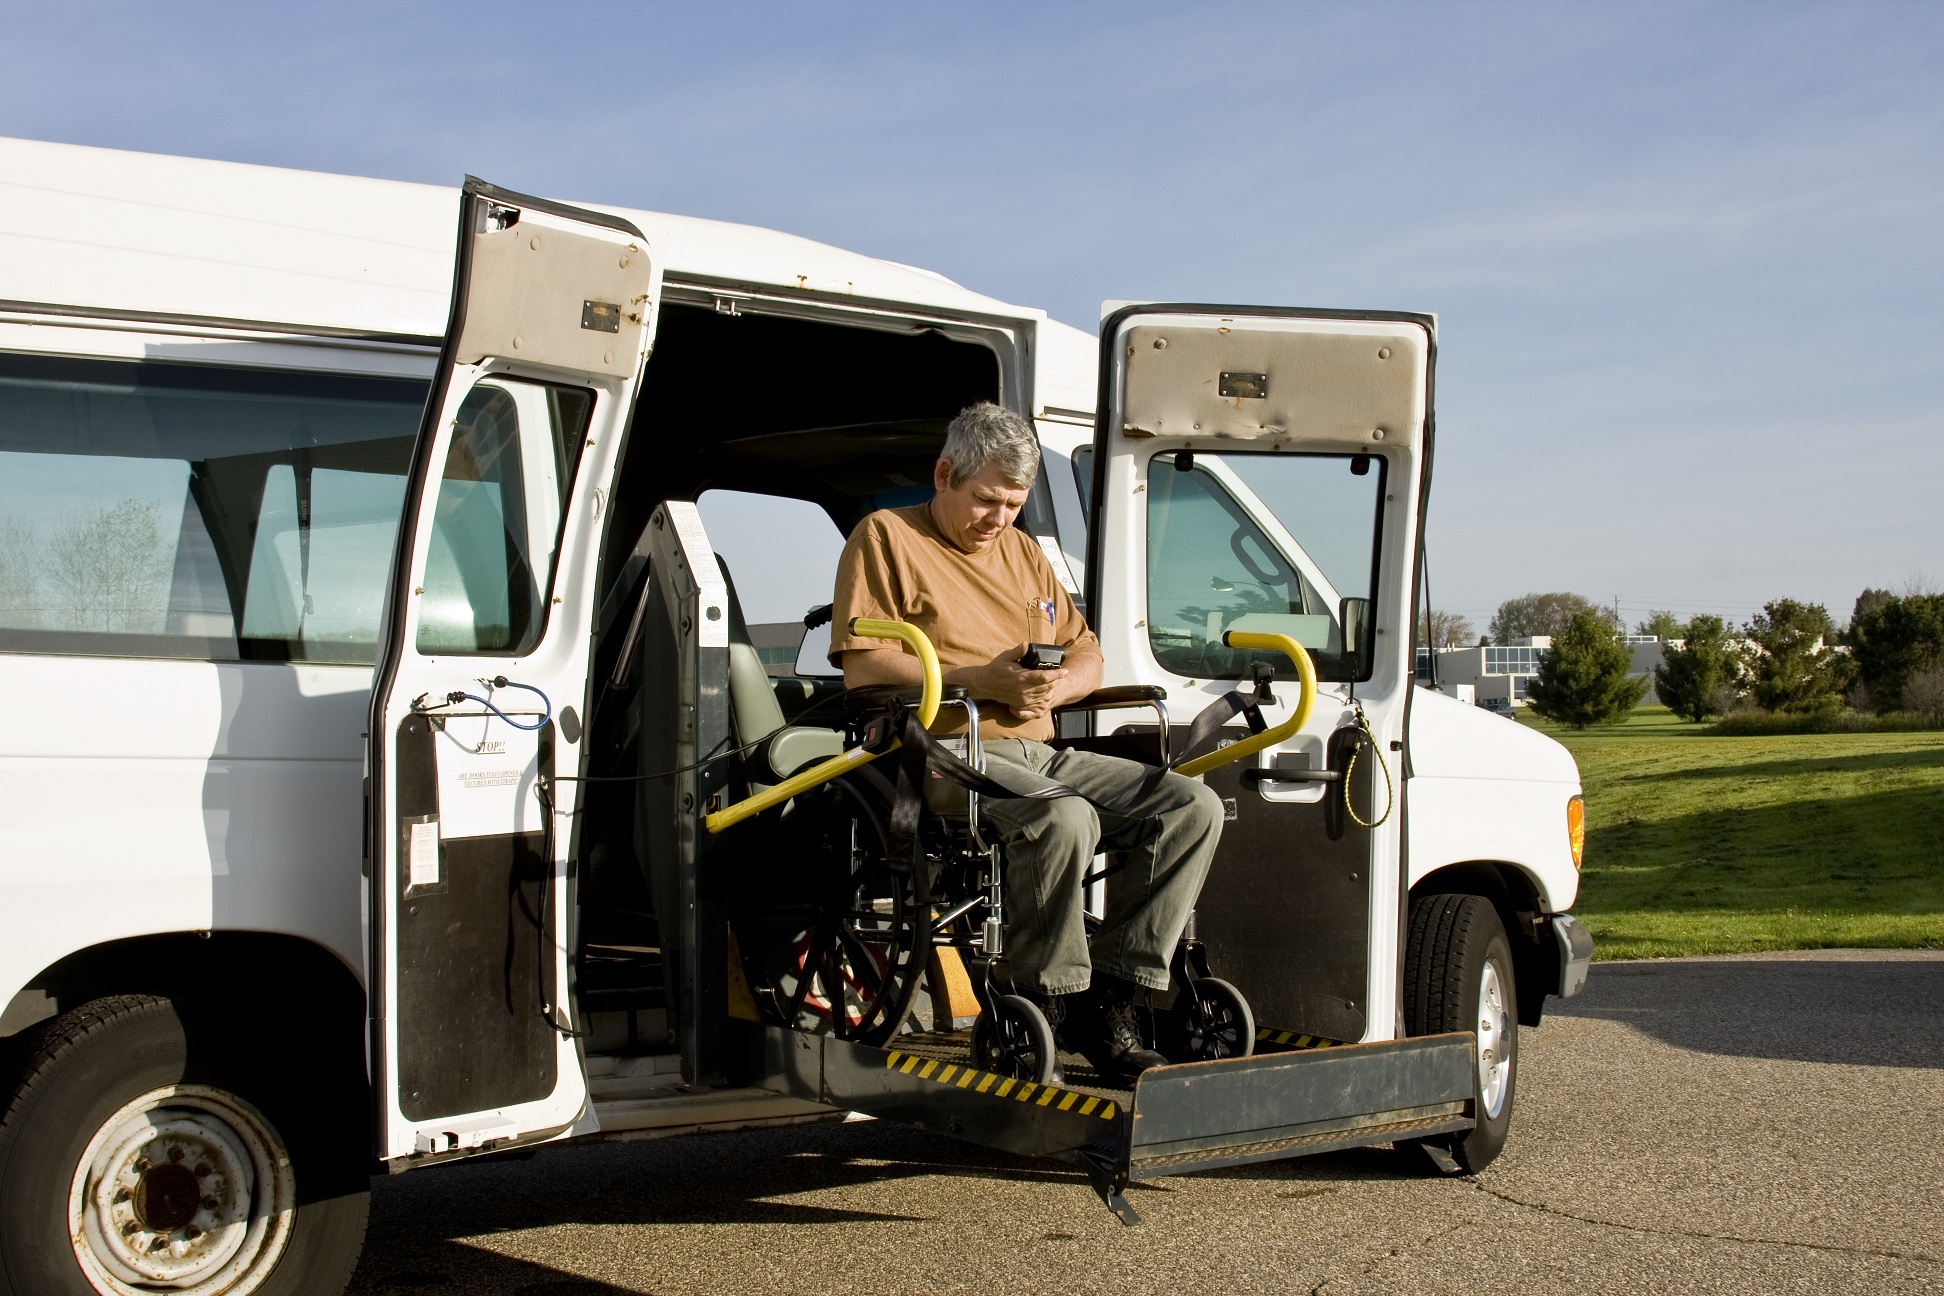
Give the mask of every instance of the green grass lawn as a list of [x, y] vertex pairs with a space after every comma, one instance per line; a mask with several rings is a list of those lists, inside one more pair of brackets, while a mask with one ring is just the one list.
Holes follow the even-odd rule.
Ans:
[[1656, 707], [1643, 707], [1622, 726], [1581, 731], [1533, 723], [1572, 749], [1584, 782], [1588, 829], [1582, 887], [1574, 911], [1596, 936], [1599, 958], [1629, 958], [1825, 947], [1944, 947], [1944, 732], [1717, 737]]

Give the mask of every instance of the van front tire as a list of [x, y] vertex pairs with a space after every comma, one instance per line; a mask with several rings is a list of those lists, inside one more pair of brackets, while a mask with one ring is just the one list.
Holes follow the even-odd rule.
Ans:
[[96, 999], [37, 1028], [13, 1053], [19, 1063], [0, 1118], [0, 1296], [118, 1296], [160, 1288], [200, 1296], [338, 1296], [349, 1282], [363, 1242], [370, 1201], [362, 1083], [343, 1093], [344, 1069], [320, 1058], [306, 1062], [228, 1013], [145, 995]]
[[1481, 1170], [1501, 1153], [1511, 1126], [1517, 1074], [1518, 1048], [1517, 992], [1510, 946], [1500, 917], [1490, 900], [1474, 895], [1451, 894], [1422, 897], [1413, 902], [1405, 962], [1404, 999], [1406, 1032], [1410, 1037], [1465, 1030], [1476, 1039], [1475, 1128], [1449, 1142], [1450, 1155], [1466, 1173]]

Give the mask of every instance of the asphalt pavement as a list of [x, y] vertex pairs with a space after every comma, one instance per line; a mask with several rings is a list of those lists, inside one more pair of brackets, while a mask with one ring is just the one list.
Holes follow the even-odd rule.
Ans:
[[576, 1296], [778, 1293], [1535, 1293], [1944, 1293], [1944, 951], [1813, 952], [1595, 965], [1587, 991], [1523, 1034], [1516, 1126], [1503, 1157], [1476, 1178], [1436, 1178], [1420, 1155], [1373, 1149], [1153, 1181], [1130, 1190], [1145, 1224], [1119, 1226], [1075, 1174], [880, 1121], [553, 1150], [527, 1161], [433, 1168], [376, 1183], [369, 1247], [351, 1291]]

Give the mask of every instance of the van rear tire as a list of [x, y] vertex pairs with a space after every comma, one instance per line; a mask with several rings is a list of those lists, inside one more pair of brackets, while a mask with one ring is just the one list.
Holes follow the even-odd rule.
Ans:
[[361, 1073], [345, 1084], [347, 1067], [279, 1048], [260, 1031], [241, 1030], [237, 1013], [145, 994], [96, 999], [37, 1028], [12, 1051], [17, 1063], [0, 1118], [0, 1296], [120, 1296], [164, 1286], [194, 1296], [338, 1296], [348, 1284], [362, 1248], [369, 1208], [369, 1144]]
[[1457, 1031], [1472, 1033], [1477, 1043], [1474, 1101], [1477, 1123], [1469, 1133], [1449, 1139], [1450, 1154], [1465, 1172], [1478, 1172], [1502, 1152], [1512, 1122], [1518, 1059], [1517, 991], [1510, 945], [1498, 912], [1489, 900], [1475, 895], [1450, 894], [1421, 897], [1412, 904], [1403, 986], [1406, 1035], [1418, 1036]]

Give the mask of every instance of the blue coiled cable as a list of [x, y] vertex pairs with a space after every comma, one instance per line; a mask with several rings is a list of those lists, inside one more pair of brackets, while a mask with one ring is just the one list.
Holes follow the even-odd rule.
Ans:
[[547, 695], [537, 687], [511, 681], [502, 675], [488, 681], [481, 681], [496, 689], [515, 688], [531, 692], [541, 699], [543, 714], [532, 724], [523, 723], [499, 709], [490, 698], [461, 691], [450, 692], [446, 696], [448, 705], [455, 705], [463, 700], [477, 703], [515, 728], [527, 731], [540, 730], [551, 718], [551, 702]]

